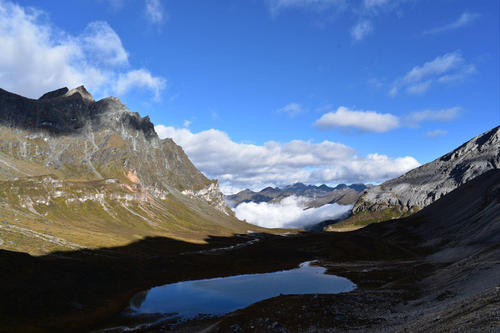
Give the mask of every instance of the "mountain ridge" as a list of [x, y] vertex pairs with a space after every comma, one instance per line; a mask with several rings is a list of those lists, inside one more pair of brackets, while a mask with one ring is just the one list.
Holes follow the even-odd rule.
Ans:
[[334, 187], [330, 187], [324, 184], [318, 186], [314, 185], [308, 185], [298, 182], [293, 184], [287, 185], [280, 187], [267, 187], [257, 192], [246, 189], [235, 194], [224, 196], [230, 206], [235, 207], [241, 203], [250, 202], [260, 203], [261, 202], [276, 202], [293, 195], [297, 196], [301, 196], [309, 198], [309, 207], [318, 207], [326, 204], [337, 203], [344, 205], [353, 204], [362, 192], [372, 185], [358, 184], [353, 184], [349, 185], [343, 184], [339, 184]]
[[225, 203], [217, 181], [208, 179], [193, 165], [181, 147], [171, 139], [160, 140], [150, 119], [130, 110], [115, 96], [95, 101], [84, 86], [73, 89], [63, 88], [46, 93], [38, 99], [30, 99], [0, 89], [0, 202], [0, 222], [1, 247], [35, 253], [68, 248], [63, 244], [75, 244], [81, 247], [119, 245], [147, 236], [161, 235], [200, 242], [208, 235], [225, 235], [261, 229], [237, 220]]
[[500, 168], [500, 125], [492, 129], [474, 137], [450, 152], [428, 163], [411, 170], [403, 175], [366, 190], [355, 203], [353, 209], [353, 216], [342, 222], [328, 227], [327, 230], [334, 231], [345, 231], [352, 230], [373, 222], [408, 216], [431, 204], [448, 193], [489, 170]]

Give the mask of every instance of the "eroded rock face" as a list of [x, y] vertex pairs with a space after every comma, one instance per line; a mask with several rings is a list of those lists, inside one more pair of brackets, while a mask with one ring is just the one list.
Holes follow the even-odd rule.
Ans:
[[399, 211], [402, 215], [411, 211], [415, 211], [427, 206], [468, 181], [492, 169], [500, 169], [500, 127], [496, 127], [491, 130], [475, 137], [453, 151], [431, 162], [410, 171], [404, 175], [367, 190], [354, 205], [353, 214], [359, 214], [365, 212], [375, 212], [393, 208]]
[[[26, 230], [28, 221], [36, 221], [32, 235], [38, 235], [54, 226], [54, 230], [48, 234], [64, 239], [60, 234], [76, 225], [88, 221], [101, 233], [117, 233], [125, 239], [133, 239], [142, 235], [177, 233], [183, 237], [202, 238], [209, 234], [236, 232], [244, 232], [248, 227], [235, 219], [225, 204], [216, 180], [208, 180], [191, 162], [180, 146], [170, 139], [161, 140], [157, 135], [149, 118], [132, 112], [114, 96], [95, 101], [83, 86], [70, 90], [63, 88], [45, 94], [37, 100], [26, 98], [0, 89], [0, 219], [17, 226], [7, 231], [23, 230], [23, 237], [30, 235]], [[53, 179], [54, 186], [47, 185], [43, 179]], [[5, 229], [0, 226], [0, 237]], [[113, 234], [109, 238], [118, 237]]]

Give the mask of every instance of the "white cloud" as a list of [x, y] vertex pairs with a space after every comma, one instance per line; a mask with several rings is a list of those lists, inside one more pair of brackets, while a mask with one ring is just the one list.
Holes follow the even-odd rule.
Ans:
[[464, 60], [460, 53], [455, 52], [453, 53], [449, 53], [442, 56], [437, 57], [433, 60], [425, 63], [421, 66], [415, 66], [404, 76], [403, 81], [410, 83], [414, 82], [418, 82], [427, 77], [435, 75], [441, 75], [463, 64]]
[[101, 96], [113, 93], [124, 93], [136, 88], [143, 88], [153, 91], [157, 97], [166, 80], [154, 76], [145, 69], [131, 69], [128, 59], [128, 55], [117, 33], [105, 22], [91, 22], [80, 35], [72, 35], [58, 29], [51, 24], [44, 12], [31, 8], [25, 8], [7, 1], [0, 0], [0, 44], [2, 48], [0, 55], [0, 86], [7, 90], [30, 97], [36, 98], [48, 91], [65, 86], [72, 88], [83, 84], [94, 94]]
[[441, 137], [447, 135], [448, 132], [446, 130], [442, 130], [439, 129], [435, 130], [434, 130], [426, 132], [426, 137], [431, 138]]
[[119, 94], [124, 94], [132, 89], [137, 88], [147, 88], [153, 91], [156, 100], [159, 100], [161, 90], [165, 88], [166, 80], [160, 77], [156, 77], [152, 76], [150, 72], [145, 69], [140, 69], [138, 70], [132, 70], [118, 76], [114, 90]]
[[[426, 81], [415, 83], [408, 86], [406, 90], [408, 93], [416, 95], [425, 93], [431, 87], [432, 81], [433, 80], [426, 80]], [[390, 92], [391, 96], [397, 94], [391, 90]]]
[[290, 117], [294, 117], [302, 113], [307, 112], [300, 104], [296, 103], [290, 103], [277, 110], [277, 112], [283, 113], [287, 113]]
[[146, 0], [145, 8], [145, 12], [148, 19], [151, 23], [155, 24], [159, 24], [163, 22], [165, 18], [164, 10], [160, 0]]
[[191, 121], [187, 120], [185, 120], [183, 124], [184, 127], [186, 128], [190, 126], [191, 125]]
[[400, 90], [404, 90], [408, 93], [413, 94], [421, 94], [426, 92], [433, 85], [437, 83], [452, 83], [462, 81], [466, 76], [475, 72], [475, 66], [472, 64], [467, 64], [459, 51], [445, 54], [423, 64], [423, 65], [414, 67], [400, 79], [397, 79], [389, 91], [389, 95], [395, 97]]
[[448, 24], [425, 31], [424, 34], [435, 34], [445, 32], [452, 30], [455, 30], [465, 26], [474, 21], [480, 17], [480, 15], [476, 13], [464, 12], [454, 21]]
[[[353, 148], [342, 144], [329, 141], [314, 143], [309, 141], [295, 140], [284, 143], [270, 141], [262, 145], [257, 145], [233, 142], [225, 132], [213, 129], [196, 133], [184, 128], [180, 129], [159, 125], [154, 128], [161, 138], [169, 137], [182, 147], [196, 166], [209, 177], [219, 179], [223, 193], [229, 193], [246, 188], [259, 189], [270, 185], [274, 186], [293, 183], [299, 181], [310, 183], [329, 183], [376, 182], [397, 176], [419, 165], [413, 157], [393, 158], [376, 154], [365, 157], [359, 156]], [[338, 170], [334, 175], [331, 170], [325, 174], [320, 171], [327, 169]]]
[[452, 108], [433, 110], [432, 109], [419, 111], [417, 112], [413, 112], [405, 118], [407, 124], [411, 127], [418, 127], [421, 122], [430, 121], [444, 122], [448, 122], [453, 120], [457, 118], [461, 110], [461, 107], [452, 107]]
[[238, 219], [245, 220], [249, 223], [263, 227], [272, 228], [304, 228], [327, 220], [339, 218], [346, 214], [352, 209], [352, 205], [347, 205], [329, 204], [316, 208], [305, 209], [307, 206], [308, 199], [303, 197], [290, 196], [277, 203], [269, 203], [265, 202], [259, 203], [252, 202], [239, 204], [234, 210], [235, 215]]
[[373, 27], [370, 21], [366, 20], [364, 20], [359, 22], [352, 28], [351, 33], [351, 37], [356, 41], [360, 41], [373, 31]]
[[90, 55], [95, 55], [97, 63], [101, 61], [111, 65], [128, 65], [128, 54], [123, 46], [120, 38], [112, 28], [105, 22], [97, 21], [89, 24], [84, 31], [80, 39], [85, 46], [84, 47]]
[[334, 182], [338, 179], [349, 179], [349, 182], [354, 183], [360, 182], [365, 183], [370, 179], [389, 179], [405, 173], [401, 170], [410, 170], [420, 165], [414, 158], [410, 156], [400, 157], [392, 159], [385, 155], [375, 153], [369, 155], [365, 158], [356, 158], [348, 160], [343, 163], [326, 168], [313, 171], [311, 179], [320, 179], [324, 182]]
[[341, 105], [336, 111], [327, 113], [320, 117], [316, 122], [316, 126], [321, 129], [326, 130], [337, 128], [344, 130], [354, 130], [364, 132], [385, 132], [399, 127], [399, 118], [389, 113], [379, 113], [372, 111], [361, 111], [352, 110]]

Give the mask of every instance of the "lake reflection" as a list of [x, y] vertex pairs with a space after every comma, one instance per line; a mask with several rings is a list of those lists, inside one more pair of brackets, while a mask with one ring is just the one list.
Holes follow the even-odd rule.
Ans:
[[131, 310], [138, 314], [167, 313], [175, 313], [185, 318], [192, 318], [199, 314], [220, 315], [245, 307], [256, 302], [282, 294], [296, 294], [337, 293], [351, 291], [357, 286], [346, 278], [324, 274], [326, 269], [319, 266], [314, 266], [307, 262], [295, 269], [270, 273], [240, 275], [227, 277], [180, 282], [153, 288], [147, 291], [136, 294], [131, 301]]

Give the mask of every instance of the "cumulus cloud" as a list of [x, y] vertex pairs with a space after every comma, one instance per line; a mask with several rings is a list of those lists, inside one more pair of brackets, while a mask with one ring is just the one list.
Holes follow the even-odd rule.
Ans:
[[155, 24], [159, 24], [163, 22], [165, 18], [164, 10], [160, 0], [146, 0], [145, 9], [146, 16], [151, 23]]
[[80, 38], [85, 49], [88, 51], [89, 56], [94, 56], [96, 62], [103, 62], [112, 65], [128, 65], [128, 54], [123, 46], [120, 38], [114, 30], [105, 22], [101, 21], [89, 23]]
[[448, 24], [431, 29], [424, 32], [424, 34], [435, 34], [445, 32], [452, 30], [455, 30], [463, 27], [474, 21], [480, 17], [481, 16], [477, 13], [463, 12], [456, 20]]
[[348, 160], [343, 163], [320, 169], [314, 170], [311, 175], [311, 179], [320, 179], [324, 182], [337, 182], [338, 179], [349, 179], [348, 183], [366, 183], [370, 179], [390, 179], [402, 174], [401, 170], [410, 170], [420, 165], [414, 158], [409, 156], [394, 158], [389, 158], [388, 156], [375, 153], [367, 155], [365, 158], [356, 158]]
[[271, 141], [261, 145], [234, 142], [226, 133], [214, 129], [193, 133], [188, 129], [159, 125], [154, 128], [161, 138], [171, 138], [182, 147], [196, 166], [209, 177], [219, 179], [223, 193], [233, 193], [244, 188], [259, 189], [269, 185], [274, 186], [294, 183], [299, 181], [310, 183], [334, 183], [377, 182], [400, 175], [419, 165], [418, 161], [411, 157], [393, 158], [383, 155], [375, 154], [365, 157], [359, 156], [354, 149], [343, 144], [329, 141], [314, 143], [309, 141], [295, 140], [284, 143], [280, 143]]
[[364, 132], [385, 132], [399, 127], [399, 118], [389, 113], [378, 113], [373, 111], [353, 110], [343, 106], [341, 106], [334, 112], [329, 112], [321, 116], [316, 122], [316, 126], [321, 129], [326, 130], [337, 128], [344, 130], [354, 130]]
[[124, 94], [133, 89], [138, 88], [147, 88], [153, 91], [155, 99], [158, 100], [159, 99], [161, 90], [165, 87], [165, 79], [158, 77], [154, 77], [150, 72], [145, 69], [140, 69], [138, 70], [132, 70], [125, 73], [119, 74], [117, 79], [115, 83], [114, 90], [119, 94]]
[[461, 110], [461, 107], [451, 107], [453, 108], [442, 109], [438, 109], [432, 110], [432, 109], [415, 112], [410, 113], [405, 119], [409, 127], [418, 127], [421, 122], [429, 121], [444, 122], [448, 122], [453, 120], [457, 118]]
[[426, 132], [425, 136], [429, 138], [434, 138], [441, 137], [447, 135], [448, 132], [445, 130], [435, 129], [437, 130], [434, 130]]
[[72, 35], [58, 29], [50, 23], [45, 12], [31, 8], [26, 8], [10, 2], [0, 0], [0, 44], [2, 48], [0, 55], [0, 85], [5, 89], [34, 98], [38, 97], [44, 93], [64, 86], [75, 87], [83, 84], [93, 93], [100, 96], [125, 93], [133, 89], [140, 88], [150, 90], [158, 97], [165, 84], [165, 79], [154, 76], [146, 69], [131, 69], [127, 52], [123, 46], [120, 37], [105, 21], [92, 22], [78, 35]]
[[339, 218], [347, 214], [352, 209], [352, 205], [347, 205], [329, 204], [316, 208], [310, 208], [306, 209], [307, 205], [308, 199], [303, 197], [290, 196], [283, 199], [277, 203], [269, 203], [265, 202], [259, 203], [251, 202], [239, 204], [234, 210], [235, 215], [238, 219], [245, 220], [249, 223], [263, 227], [270, 228], [304, 228], [321, 222], [327, 220]]
[[289, 115], [290, 117], [294, 117], [302, 113], [307, 112], [307, 110], [303, 108], [300, 104], [296, 103], [290, 103], [277, 110], [277, 112], [281, 113], [285, 113]]
[[361, 40], [373, 31], [373, 27], [370, 21], [366, 20], [364, 20], [359, 22], [352, 28], [351, 32], [351, 36], [355, 41], [359, 41]]
[[426, 92], [432, 85], [457, 82], [462, 80], [467, 76], [475, 72], [475, 65], [467, 63], [459, 51], [445, 54], [437, 57], [431, 61], [427, 62], [420, 66], [415, 66], [401, 78], [396, 80], [389, 92], [391, 96], [395, 97], [400, 90], [404, 90], [408, 93], [413, 94], [421, 94]]

